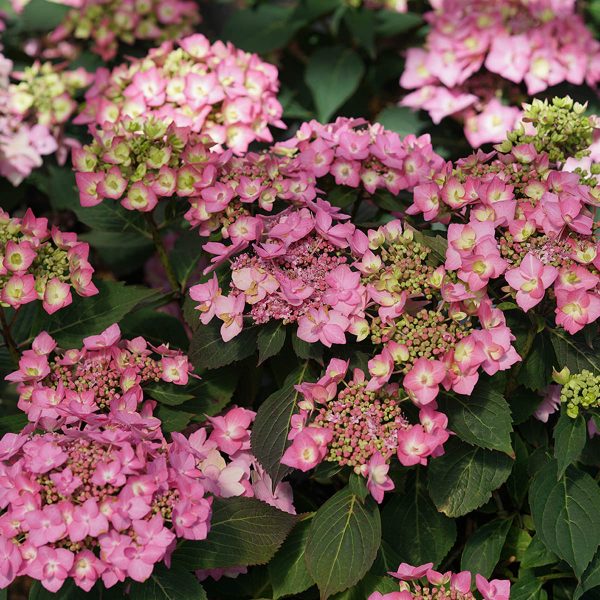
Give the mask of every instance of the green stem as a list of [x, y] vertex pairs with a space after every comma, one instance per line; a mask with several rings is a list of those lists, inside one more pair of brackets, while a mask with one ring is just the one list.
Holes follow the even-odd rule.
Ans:
[[17, 364], [18, 364], [20, 356], [17, 346], [11, 332], [10, 326], [7, 321], [4, 309], [0, 306], [0, 325], [1, 323], [3, 337], [11, 355]]
[[146, 216], [148, 223], [149, 223], [153, 241], [160, 261], [165, 271], [170, 287], [177, 296], [181, 296], [181, 291], [180, 286], [168, 256], [168, 253], [157, 225], [151, 213], [147, 213]]

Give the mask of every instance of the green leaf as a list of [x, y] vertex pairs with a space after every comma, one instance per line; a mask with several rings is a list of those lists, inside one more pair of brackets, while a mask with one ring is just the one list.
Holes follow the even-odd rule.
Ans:
[[236, 11], [227, 22], [223, 30], [223, 36], [237, 46], [249, 52], [266, 53], [282, 47], [293, 37], [297, 30], [303, 26], [303, 21], [294, 20], [290, 18], [294, 9], [290, 6], [279, 6], [271, 4], [262, 4], [255, 9], [245, 9]]
[[477, 529], [475, 533], [470, 535], [463, 551], [461, 561], [461, 570], [465, 570], [480, 574], [486, 578], [490, 577], [500, 559], [500, 556], [513, 520], [511, 517], [507, 519], [499, 519], [492, 521]]
[[161, 427], [163, 431], [168, 433], [181, 431], [189, 425], [190, 421], [194, 415], [194, 413], [170, 407], [160, 404], [157, 409], [155, 416], [161, 420]]
[[195, 413], [194, 420], [201, 420], [200, 415], [213, 416], [221, 411], [231, 400], [236, 389], [240, 376], [240, 370], [233, 370], [228, 368], [224, 368], [203, 374], [202, 379], [193, 388], [194, 399], [187, 402], [185, 408]]
[[254, 455], [271, 478], [274, 486], [280, 481], [290, 469], [280, 462], [288, 443], [288, 434], [290, 429], [292, 416], [295, 412], [300, 393], [293, 387], [305, 380], [308, 374], [309, 363], [308, 361], [291, 373], [286, 379], [281, 389], [270, 395], [259, 407], [251, 432], [251, 448]]
[[126, 234], [137, 237], [152, 240], [152, 236], [148, 222], [141, 213], [125, 209], [117, 202], [112, 202], [107, 200], [96, 206], [90, 207], [82, 207], [77, 205], [72, 208], [81, 222], [85, 223], [93, 230]]
[[333, 496], [319, 508], [311, 523], [305, 556], [308, 572], [319, 587], [321, 599], [325, 600], [333, 594], [344, 590], [356, 584], [370, 568], [376, 557], [381, 540], [381, 524], [379, 512], [376, 504], [370, 496], [363, 504], [347, 487]]
[[316, 105], [318, 118], [322, 122], [327, 122], [336, 111], [357, 89], [365, 71], [364, 65], [359, 55], [349, 48], [340, 46], [320, 48], [312, 54], [309, 60], [305, 75], [306, 82], [312, 93]]
[[126, 315], [143, 302], [158, 299], [159, 293], [155, 290], [134, 286], [127, 286], [120, 282], [104, 281], [95, 281], [99, 294], [86, 299], [73, 294], [73, 304], [50, 316], [46, 314], [38, 303], [23, 307], [19, 312], [13, 332], [20, 345], [28, 345], [40, 331], [45, 330], [64, 348], [73, 348], [81, 345], [82, 338], [99, 333], [111, 325], [118, 322]]
[[369, 495], [369, 491], [366, 484], [366, 479], [361, 475], [359, 475], [354, 472], [350, 474], [348, 485], [351, 493], [358, 497], [361, 502], [364, 502]]
[[191, 362], [198, 370], [207, 369], [214, 369], [228, 365], [233, 362], [242, 360], [254, 354], [256, 347], [256, 340], [259, 328], [255, 326], [247, 326], [236, 336], [227, 342], [223, 341], [220, 331], [221, 322], [216, 318], [206, 325], [199, 325], [193, 335], [190, 346], [189, 355]]
[[534, 536], [525, 553], [521, 562], [521, 567], [529, 569], [544, 566], [558, 562], [558, 558], [555, 554], [548, 550], [538, 535]]
[[186, 288], [195, 270], [197, 269], [198, 263], [202, 255], [202, 251], [201, 247], [202, 243], [201, 239], [196, 231], [186, 231], [181, 234], [176, 241], [173, 249], [169, 254], [169, 259], [182, 289]]
[[296, 516], [281, 511], [255, 498], [238, 497], [228, 499], [214, 498], [209, 533], [207, 539], [200, 541], [184, 541], [173, 553], [173, 563], [191, 570], [221, 568], [236, 566], [248, 566], [268, 563], [280, 547], [297, 520]]
[[391, 11], [382, 10], [377, 12], [377, 34], [380, 36], [389, 36], [404, 33], [423, 24], [422, 16], [412, 13], [399, 13]]
[[144, 390], [147, 395], [162, 404], [169, 406], [178, 406], [194, 398], [194, 395], [186, 391], [189, 386], [181, 386], [160, 381], [144, 386]]
[[18, 414], [5, 415], [0, 418], [0, 437], [7, 433], [17, 433], [21, 432], [23, 428], [27, 425], [28, 421], [27, 415], [23, 413], [16, 413]]
[[298, 522], [288, 537], [268, 565], [271, 584], [273, 588], [273, 596], [275, 600], [284, 596], [299, 594], [310, 588], [314, 583], [307, 570], [305, 559], [305, 552], [311, 520], [305, 519]]
[[185, 328], [182, 322], [177, 318], [164, 312], [149, 307], [135, 310], [126, 315], [120, 322], [120, 326], [124, 336], [133, 337], [141, 336], [154, 345], [168, 344], [172, 347], [178, 348], [187, 351], [189, 344], [189, 339]]
[[344, 20], [355, 42], [359, 45], [366, 49], [370, 56], [374, 58], [376, 54], [375, 45], [375, 38], [376, 16], [375, 12], [371, 10], [350, 10], [344, 13]]
[[207, 595], [195, 576], [191, 573], [174, 565], [170, 570], [165, 565], [161, 564], [155, 567], [149, 579], [143, 583], [132, 582], [131, 586], [130, 595], [131, 600], [207, 600]]
[[466, 442], [491, 450], [497, 450], [510, 455], [514, 455], [511, 442], [512, 425], [510, 407], [492, 379], [487, 379], [476, 386], [471, 396], [455, 395], [443, 402], [444, 411], [448, 416], [450, 429]]
[[490, 499], [492, 492], [505, 482], [510, 474], [512, 467], [512, 460], [505, 454], [467, 445], [453, 438], [445, 447], [446, 451], [444, 455], [431, 461], [429, 468], [429, 492], [434, 503], [440, 511], [450, 517], [462, 516], [481, 506]]
[[582, 574], [592, 559], [600, 543], [600, 491], [597, 484], [589, 475], [570, 466], [562, 477], [557, 480], [558, 467], [556, 461], [551, 461], [537, 472], [530, 487], [529, 496], [531, 512], [536, 528], [536, 533], [547, 548], [571, 565], [578, 576]]
[[597, 350], [594, 352], [585, 342], [584, 335], [570, 335], [565, 331], [558, 329], [551, 330], [551, 339], [556, 355], [558, 363], [558, 370], [565, 366], [570, 369], [571, 373], [578, 373], [585, 369], [592, 371], [594, 373], [600, 372], [600, 358]]
[[424, 485], [415, 477], [402, 493], [393, 494], [391, 498], [386, 504], [382, 514], [383, 536], [400, 556], [402, 562], [417, 565], [432, 562], [437, 565], [443, 560], [455, 542], [457, 534], [455, 522], [439, 512], [433, 504]]
[[581, 414], [574, 419], [570, 417], [563, 411], [554, 430], [555, 447], [554, 448], [554, 456], [557, 462], [557, 474], [558, 478], [562, 477], [567, 467], [578, 459], [585, 446], [587, 439], [587, 429], [585, 420]]
[[540, 594], [543, 582], [540, 578], [536, 577], [532, 571], [526, 570], [520, 573], [520, 576], [515, 583], [511, 585], [510, 596], [510, 600], [541, 600], [546, 597], [541, 595]]
[[286, 333], [285, 326], [282, 321], [272, 321], [260, 328], [257, 343], [259, 355], [259, 365], [269, 358], [279, 353], [285, 343]]
[[418, 114], [406, 107], [391, 106], [386, 108], [377, 116], [376, 121], [384, 126], [385, 128], [395, 132], [402, 136], [413, 134], [418, 134], [423, 130], [425, 123], [419, 118]]
[[600, 553], [597, 552], [590, 563], [585, 570], [580, 579], [580, 581], [574, 595], [574, 600], [577, 600], [582, 597], [583, 593], [600, 586]]
[[67, 6], [44, 0], [31, 0], [31, 2], [27, 3], [20, 16], [20, 27], [26, 32], [49, 31], [57, 27], [63, 20], [69, 9]]
[[530, 479], [528, 468], [529, 455], [527, 446], [519, 435], [515, 435], [514, 441], [515, 453], [515, 460], [511, 474], [506, 484], [507, 490], [513, 502], [520, 507], [523, 503], [527, 495]]
[[292, 346], [297, 356], [303, 360], [312, 359], [323, 365], [323, 346], [318, 343], [309, 343], [302, 340], [294, 332], [292, 336]]
[[517, 379], [519, 383], [531, 390], [540, 390], [546, 387], [551, 381], [552, 366], [555, 361], [554, 351], [548, 335], [544, 330], [536, 336], [531, 349], [525, 361], [519, 370]]

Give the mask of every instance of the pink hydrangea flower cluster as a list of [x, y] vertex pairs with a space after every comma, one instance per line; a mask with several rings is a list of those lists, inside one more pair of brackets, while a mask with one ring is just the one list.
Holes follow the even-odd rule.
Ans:
[[190, 376], [191, 366], [186, 355], [180, 351], [172, 350], [165, 346], [154, 347], [141, 337], [130, 340], [122, 339], [120, 328], [116, 323], [99, 334], [84, 338], [82, 349], [59, 350], [55, 341], [46, 331], [38, 335], [33, 342], [31, 350], [24, 351], [20, 359], [18, 369], [5, 378], [16, 383], [19, 394], [18, 408], [27, 414], [29, 420], [48, 429], [82, 420], [96, 424], [103, 424], [110, 421], [132, 426], [153, 427], [159, 424], [157, 419], [149, 417], [151, 410], [137, 412], [144, 399], [143, 386], [150, 383], [165, 382], [177, 385], [186, 385]]
[[[401, 225], [400, 221], [393, 221], [378, 229], [368, 231], [369, 246], [355, 266], [361, 271], [368, 295], [367, 314], [370, 321], [362, 324], [364, 337], [370, 335], [374, 346], [383, 345], [383, 351], [371, 359], [369, 366], [373, 386], [383, 386], [394, 374], [404, 374], [403, 387], [418, 406], [426, 406], [438, 396], [440, 386], [469, 396], [478, 380], [480, 368], [490, 375], [507, 369], [520, 359], [511, 342], [515, 339], [506, 323], [502, 311], [494, 307], [490, 299], [473, 283], [474, 293], [450, 271], [451, 265], [435, 267], [432, 263], [432, 253], [425, 243], [416, 239], [414, 231]], [[495, 243], [495, 256], [500, 259], [499, 249]]]
[[228, 226], [241, 215], [247, 214], [250, 205], [257, 204], [263, 211], [270, 211], [277, 200], [300, 204], [316, 198], [319, 190], [333, 179], [336, 185], [363, 189], [370, 194], [382, 189], [396, 195], [403, 190], [411, 190], [418, 183], [430, 180], [443, 166], [444, 160], [433, 151], [428, 134], [417, 138], [411, 135], [403, 138], [378, 124], [370, 125], [363, 120], [339, 117], [334, 123], [324, 125], [314, 121], [304, 123], [290, 140], [275, 145], [263, 153], [249, 153], [241, 157], [234, 157], [217, 168], [215, 180], [201, 189], [196, 197], [190, 199], [191, 207], [185, 218], [204, 235], [222, 227], [224, 237], [228, 237]]
[[78, 295], [86, 297], [99, 293], [92, 281], [93, 269], [88, 261], [89, 244], [78, 241], [76, 234], [63, 232], [54, 227], [49, 230], [47, 218], [36, 218], [29, 208], [22, 218], [11, 217], [0, 209], [0, 303], [17, 309], [23, 305], [40, 299], [45, 311], [51, 314], [72, 303], [72, 288]]
[[10, 181], [14, 186], [18, 186], [32, 171], [43, 164], [43, 157], [53, 153], [58, 149], [58, 145], [48, 126], [37, 123], [29, 123], [23, 120], [21, 116], [14, 113], [11, 107], [10, 76], [13, 70], [13, 63], [0, 53], [0, 176], [4, 177]]
[[195, 34], [175, 42], [166, 42], [141, 59], [134, 59], [111, 70], [97, 69], [95, 82], [86, 95], [86, 102], [82, 113], [75, 119], [75, 123], [114, 123], [126, 117], [155, 119], [206, 134], [214, 144], [226, 146], [238, 153], [244, 153], [252, 141], [273, 141], [268, 126], [285, 127], [281, 120], [282, 108], [276, 97], [279, 86], [277, 69], [254, 54], [250, 54], [219, 41], [212, 44], [202, 34]]
[[194, 28], [201, 20], [196, 2], [185, 0], [146, 0], [142, 2], [133, 0], [64, 0], [60, 2], [74, 7], [67, 13], [62, 23], [43, 39], [29, 46], [29, 50], [48, 58], [65, 58], [72, 59], [79, 54], [85, 42], [91, 50], [105, 61], [112, 61], [122, 47], [132, 46], [139, 42], [156, 43], [177, 39], [193, 32]]
[[401, 409], [401, 397], [398, 384], [382, 385], [366, 378], [363, 371], [355, 369], [349, 382], [344, 382], [349, 362], [333, 358], [322, 377], [315, 383], [304, 382], [296, 386], [303, 398], [299, 403], [300, 411], [292, 417], [289, 438], [292, 442], [282, 457], [282, 464], [307, 472], [323, 461], [335, 462], [343, 466], [349, 466], [367, 479], [367, 487], [377, 502], [381, 502], [385, 492], [395, 487], [388, 473], [390, 460], [395, 454], [403, 466], [426, 465], [428, 457], [444, 454], [443, 446], [449, 437], [447, 416], [435, 410], [435, 403], [420, 409], [419, 424], [409, 424]]
[[484, 600], [510, 600], [510, 581], [494, 579], [489, 581], [480, 574], [476, 574], [476, 587], [480, 596], [471, 591], [472, 574], [468, 571], [456, 573], [449, 572], [443, 573], [438, 572], [433, 569], [433, 563], [428, 563], [420, 566], [414, 567], [406, 563], [401, 563], [396, 572], [388, 572], [393, 577], [400, 580], [399, 591], [383, 594], [377, 591], [370, 595], [368, 600], [476, 600], [480, 598]]
[[60, 432], [7, 434], [0, 441], [0, 477], [1, 481], [0, 506], [4, 509], [0, 519], [0, 549], [4, 559], [0, 567], [0, 587], [5, 588], [17, 575], [27, 575], [40, 581], [47, 590], [56, 592], [68, 577], [87, 592], [100, 578], [107, 588], [128, 577], [141, 583], [151, 575], [155, 563], [168, 559], [177, 538], [200, 540], [206, 537], [210, 524], [211, 498], [206, 496], [202, 473], [197, 469], [195, 455], [177, 443], [167, 444], [158, 429], [150, 436], [114, 425], [103, 427], [88, 424], [82, 430], [77, 426], [64, 427]]
[[363, 235], [334, 207], [322, 200], [316, 200], [299, 209], [289, 208], [273, 217], [240, 217], [230, 228], [231, 245], [227, 246], [218, 242], [209, 242], [203, 248], [215, 254], [214, 262], [219, 262], [245, 249], [254, 241], [252, 250], [240, 254], [232, 260], [230, 289], [227, 295], [220, 289], [216, 273], [210, 281], [193, 286], [190, 290], [191, 298], [201, 303], [197, 306], [202, 324], [207, 324], [215, 316], [222, 322], [221, 335], [226, 342], [239, 334], [243, 327], [243, 316], [248, 305], [250, 318], [256, 323], [265, 323], [273, 319], [298, 323], [298, 337], [309, 342], [320, 341], [328, 346], [345, 342], [345, 332], [353, 330], [353, 321], [363, 318], [364, 300], [364, 288], [360, 283], [360, 274], [351, 270], [347, 263], [348, 258], [342, 251], [353, 246], [357, 236]]
[[[436, 124], [446, 116], [453, 116], [465, 122], [465, 135], [473, 148], [487, 142], [500, 142], [515, 125], [522, 114], [518, 107], [525, 98], [521, 83], [530, 97], [565, 81], [575, 85], [587, 84], [594, 88], [600, 80], [600, 44], [586, 27], [582, 16], [577, 13], [574, 0], [504, 0], [497, 2], [482, 0], [437, 0], [426, 17], [431, 27], [424, 48], [413, 48], [408, 51], [406, 65], [399, 84], [406, 89], [416, 89], [401, 101], [401, 105], [427, 110]], [[508, 105], [500, 101], [501, 96]]]
[[478, 153], [460, 161], [441, 185], [432, 183], [416, 188], [413, 205], [406, 211], [411, 214], [422, 214], [425, 220], [461, 220], [448, 226], [448, 245], [445, 268], [456, 273], [465, 299], [484, 293], [489, 283], [501, 277], [508, 283], [507, 292], [514, 296], [518, 304], [525, 312], [542, 303], [554, 305], [556, 323], [570, 333], [575, 333], [600, 317], [600, 242], [594, 237], [593, 209], [599, 204], [597, 190], [582, 182], [578, 173], [557, 170], [550, 167], [547, 154], [535, 150], [534, 144], [518, 144], [509, 152]]
[[57, 147], [57, 158], [61, 164], [66, 160], [69, 148], [78, 145], [78, 141], [65, 137], [64, 129], [79, 105], [75, 99], [79, 92], [89, 85], [93, 79], [93, 75], [82, 68], [68, 70], [57, 66], [49, 62], [41, 63], [37, 61], [22, 72], [13, 71], [10, 76], [19, 81], [8, 86], [7, 107], [8, 114], [19, 121], [27, 123], [34, 127], [43, 126], [51, 132]]
[[181, 127], [151, 118], [144, 120], [136, 120], [126, 117], [114, 124], [105, 123], [101, 130], [90, 128], [95, 140], [90, 145], [73, 150], [73, 160], [81, 205], [85, 207], [94, 206], [107, 199], [119, 201], [126, 209], [147, 212], [153, 211], [160, 199], [174, 197], [187, 197], [197, 194], [200, 186], [209, 184], [214, 180], [215, 166], [227, 158], [229, 153], [211, 153], [207, 146], [202, 143], [199, 134], [191, 132], [189, 127]]

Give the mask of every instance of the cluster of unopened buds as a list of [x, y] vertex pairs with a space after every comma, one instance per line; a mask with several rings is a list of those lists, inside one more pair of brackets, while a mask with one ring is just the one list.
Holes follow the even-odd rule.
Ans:
[[65, 162], [69, 146], [78, 145], [75, 141], [64, 138], [64, 127], [78, 108], [76, 98], [80, 92], [90, 84], [94, 76], [81, 68], [69, 70], [48, 62], [42, 63], [36, 62], [21, 72], [13, 71], [11, 76], [19, 82], [11, 84], [8, 89], [7, 110], [14, 118], [35, 126], [41, 125], [49, 129], [56, 142], [59, 162]]
[[97, 69], [95, 83], [86, 94], [84, 110], [73, 122], [97, 124], [102, 127], [106, 122], [114, 123], [126, 117], [146, 119], [151, 118], [208, 135], [213, 144], [226, 146], [238, 153], [244, 153], [252, 141], [273, 141], [269, 126], [285, 127], [281, 120], [282, 108], [276, 97], [279, 85], [277, 68], [261, 60], [257, 55], [244, 52], [231, 45], [219, 41], [212, 44], [202, 34], [195, 34], [175, 42], [166, 42], [141, 59], [134, 59], [111, 70]]
[[88, 261], [89, 245], [78, 241], [76, 234], [63, 232], [54, 227], [49, 230], [47, 218], [36, 218], [29, 208], [22, 218], [11, 217], [0, 208], [0, 304], [17, 309], [23, 305], [40, 299], [45, 311], [51, 314], [72, 303], [72, 288], [78, 295], [86, 297], [99, 293], [92, 281], [93, 269]]
[[[426, 15], [430, 28], [424, 48], [413, 48], [408, 51], [406, 67], [399, 83], [406, 89], [417, 89], [402, 100], [402, 105], [427, 110], [435, 123], [450, 115], [465, 121], [465, 134], [472, 147], [478, 147], [485, 142], [500, 142], [519, 120], [521, 112], [517, 106], [529, 95], [537, 94], [562, 82], [595, 87], [600, 79], [600, 44], [587, 28], [574, 0], [533, 0], [503, 0], [491, 3], [486, 0], [437, 0], [431, 3], [435, 9]], [[503, 95], [509, 106], [498, 99]], [[524, 82], [527, 95], [520, 89]]]
[[69, 0], [63, 2], [72, 6], [61, 23], [49, 34], [32, 47], [47, 58], [75, 58], [85, 44], [90, 44], [89, 49], [100, 56], [105, 61], [112, 61], [119, 51], [140, 42], [157, 43], [178, 38], [190, 34], [201, 19], [196, 2], [186, 0], [146, 0], [142, 2], [133, 0]]
[[144, 399], [143, 385], [162, 382], [184, 385], [188, 384], [191, 368], [187, 356], [180, 351], [172, 350], [165, 346], [154, 347], [141, 337], [130, 340], [122, 339], [119, 326], [115, 323], [100, 334], [84, 338], [82, 348], [62, 350], [57, 348], [57, 342], [44, 331], [36, 337], [30, 350], [24, 351], [19, 362], [19, 369], [8, 375], [7, 379], [18, 384], [19, 399], [18, 408], [26, 413], [30, 421], [41, 424], [48, 429], [64, 423], [71, 424], [79, 419], [100, 425], [110, 419], [123, 425], [153, 429], [160, 425], [159, 421], [151, 416], [151, 402], [145, 410], [138, 411]]
[[572, 334], [600, 318], [600, 244], [594, 236], [593, 212], [600, 201], [595, 179], [586, 179], [583, 184], [581, 173], [564, 171], [552, 168], [547, 153], [537, 151], [534, 143], [509, 143], [507, 152], [477, 153], [459, 162], [443, 184], [431, 183], [416, 188], [413, 205], [406, 211], [410, 214], [422, 214], [426, 221], [456, 219], [463, 222], [448, 225], [448, 245], [445, 268], [454, 272], [464, 286], [466, 296], [485, 292], [488, 284], [501, 277], [509, 284], [505, 291], [514, 297], [519, 307], [527, 311], [538, 305], [551, 305], [545, 298], [553, 303], [556, 323]]
[[412, 566], [406, 563], [401, 563], [396, 572], [387, 573], [399, 581], [399, 591], [385, 593], [375, 592], [369, 596], [369, 600], [478, 600], [510, 600], [510, 580], [488, 580], [480, 574], [476, 574], [475, 581], [479, 596], [471, 590], [472, 580], [472, 572], [466, 571], [455, 573], [449, 572], [443, 573], [433, 570], [433, 563], [429, 563], [419, 566]]
[[15, 186], [19, 185], [32, 171], [43, 164], [43, 157], [54, 153], [58, 148], [58, 144], [49, 127], [34, 120], [30, 122], [24, 119], [24, 114], [15, 112], [12, 99], [10, 77], [13, 70], [13, 63], [0, 53], [0, 176], [5, 177]]
[[283, 455], [282, 463], [302, 471], [308, 471], [324, 461], [332, 462], [351, 467], [354, 472], [367, 478], [367, 488], [377, 502], [381, 502], [385, 492], [394, 489], [394, 484], [388, 474], [390, 460], [395, 455], [403, 466], [426, 465], [428, 456], [435, 457], [444, 454], [443, 446], [449, 437], [447, 417], [436, 410], [435, 402], [419, 411], [419, 424], [410, 424], [401, 410], [401, 397], [398, 384], [380, 384], [366, 378], [364, 372], [359, 369], [354, 370], [350, 381], [344, 382], [348, 368], [348, 362], [338, 359], [332, 359], [322, 377], [315, 383], [304, 382], [295, 387], [303, 397], [298, 404], [300, 411], [292, 416], [289, 437], [292, 442]]

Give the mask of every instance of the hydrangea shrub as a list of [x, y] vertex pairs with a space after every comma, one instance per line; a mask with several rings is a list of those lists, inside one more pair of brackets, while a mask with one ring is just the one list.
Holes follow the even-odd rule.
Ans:
[[600, 102], [600, 1], [506, 0], [496, 3], [455, 0], [132, 1], [92, 0], [13, 0], [0, 12], [0, 592], [11, 598], [174, 600], [280, 600], [592, 600], [600, 596], [600, 341]]

